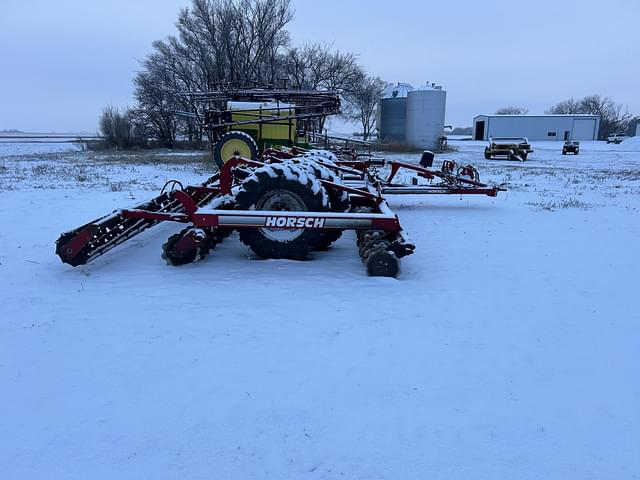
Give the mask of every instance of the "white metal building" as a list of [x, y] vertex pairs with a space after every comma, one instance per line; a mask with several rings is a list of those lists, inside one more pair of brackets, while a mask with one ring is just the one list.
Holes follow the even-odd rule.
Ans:
[[574, 115], [480, 115], [474, 118], [474, 140], [487, 140], [492, 137], [525, 137], [531, 140], [555, 140], [559, 141], [572, 140], [597, 140], [600, 126], [600, 116], [578, 114]]

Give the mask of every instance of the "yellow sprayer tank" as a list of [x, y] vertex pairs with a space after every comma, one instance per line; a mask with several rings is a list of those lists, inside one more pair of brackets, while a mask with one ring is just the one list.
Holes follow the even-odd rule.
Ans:
[[[255, 138], [258, 143], [279, 144], [296, 143], [296, 129], [297, 125], [295, 119], [282, 119], [266, 122], [268, 123], [249, 123], [239, 125], [233, 129], [243, 131], [248, 133]], [[289, 116], [295, 114], [295, 105], [278, 102], [228, 102], [228, 109], [231, 113], [232, 117], [232, 121], [249, 121], [261, 119], [267, 119], [271, 117]]]

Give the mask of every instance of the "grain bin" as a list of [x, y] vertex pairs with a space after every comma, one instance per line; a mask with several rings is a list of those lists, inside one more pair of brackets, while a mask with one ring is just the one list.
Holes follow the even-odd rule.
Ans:
[[409, 92], [407, 99], [406, 122], [406, 141], [409, 146], [420, 149], [435, 149], [439, 148], [441, 138], [444, 134], [444, 126], [446, 106], [446, 92], [439, 86], [431, 85]]
[[405, 143], [406, 137], [407, 95], [415, 89], [411, 85], [404, 83], [390, 84], [385, 88], [379, 103], [378, 114], [378, 121], [379, 137], [382, 142], [398, 142]]

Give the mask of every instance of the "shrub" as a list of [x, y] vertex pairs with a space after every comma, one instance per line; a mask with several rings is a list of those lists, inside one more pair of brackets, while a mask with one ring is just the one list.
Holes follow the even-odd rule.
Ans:
[[144, 142], [136, 133], [136, 129], [127, 111], [123, 112], [112, 106], [108, 106], [103, 111], [100, 117], [99, 127], [104, 143], [110, 148], [121, 149], [130, 149], [136, 146], [141, 146]]

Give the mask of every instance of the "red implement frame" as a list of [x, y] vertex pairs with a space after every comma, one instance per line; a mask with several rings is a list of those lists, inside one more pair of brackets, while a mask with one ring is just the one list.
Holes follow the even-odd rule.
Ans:
[[[321, 180], [326, 190], [348, 192], [356, 212], [337, 213], [324, 212], [245, 211], [220, 208], [220, 202], [216, 208], [206, 208], [213, 201], [233, 196], [234, 189], [257, 168], [281, 161], [306, 151], [299, 149], [290, 153], [268, 149], [263, 156], [264, 161], [252, 160], [237, 156], [229, 159], [215, 176], [198, 186], [191, 186], [165, 193], [164, 189], [159, 197], [131, 209], [120, 210], [61, 236], [56, 243], [56, 250], [62, 261], [75, 266], [85, 264], [114, 247], [162, 221], [190, 223], [197, 228], [228, 231], [239, 228], [339, 230], [356, 230], [364, 234], [363, 241], [367, 243], [367, 232], [382, 232], [391, 238], [390, 250], [399, 257], [412, 253], [415, 248], [402, 230], [398, 217], [389, 207], [384, 196], [398, 194], [480, 194], [495, 197], [502, 187], [486, 185], [477, 181], [477, 173], [473, 167], [462, 167], [463, 175], [453, 175], [455, 164], [447, 161], [440, 172], [418, 165], [354, 155], [352, 160], [333, 162], [313, 159], [328, 168], [345, 174], [345, 185]], [[413, 185], [393, 184], [400, 169], [408, 170], [429, 181], [440, 178], [441, 184]], [[376, 168], [390, 167], [390, 173], [385, 179], [379, 177]], [[463, 177], [470, 174], [472, 179]]]
[[[498, 192], [504, 189], [461, 178], [413, 164], [392, 161], [368, 160], [337, 161], [338, 167], [360, 172], [365, 180], [371, 166], [391, 166], [391, 172], [385, 181], [377, 180], [364, 187], [358, 187], [338, 184], [322, 180], [323, 185], [327, 188], [343, 191], [361, 197], [365, 204], [379, 210], [382, 203], [388, 213], [372, 213], [290, 212], [245, 211], [231, 210], [209, 210], [197, 206], [190, 194], [180, 190], [175, 193], [176, 199], [182, 202], [184, 213], [162, 213], [139, 210], [122, 210], [122, 216], [128, 218], [187, 223], [191, 223], [196, 227], [255, 228], [279, 228], [283, 229], [300, 228], [310, 229], [371, 230], [381, 230], [398, 233], [401, 229], [397, 215], [392, 213], [385, 201], [383, 194], [482, 194], [495, 197]], [[264, 166], [264, 162], [234, 156], [226, 162], [220, 172], [220, 182], [218, 187], [195, 187], [192, 191], [231, 195], [235, 183], [236, 171], [243, 166], [257, 168]], [[444, 186], [410, 186], [398, 185], [394, 186], [392, 182], [400, 169], [407, 169], [428, 180], [440, 178], [452, 184]], [[330, 168], [335, 166], [324, 164]]]

